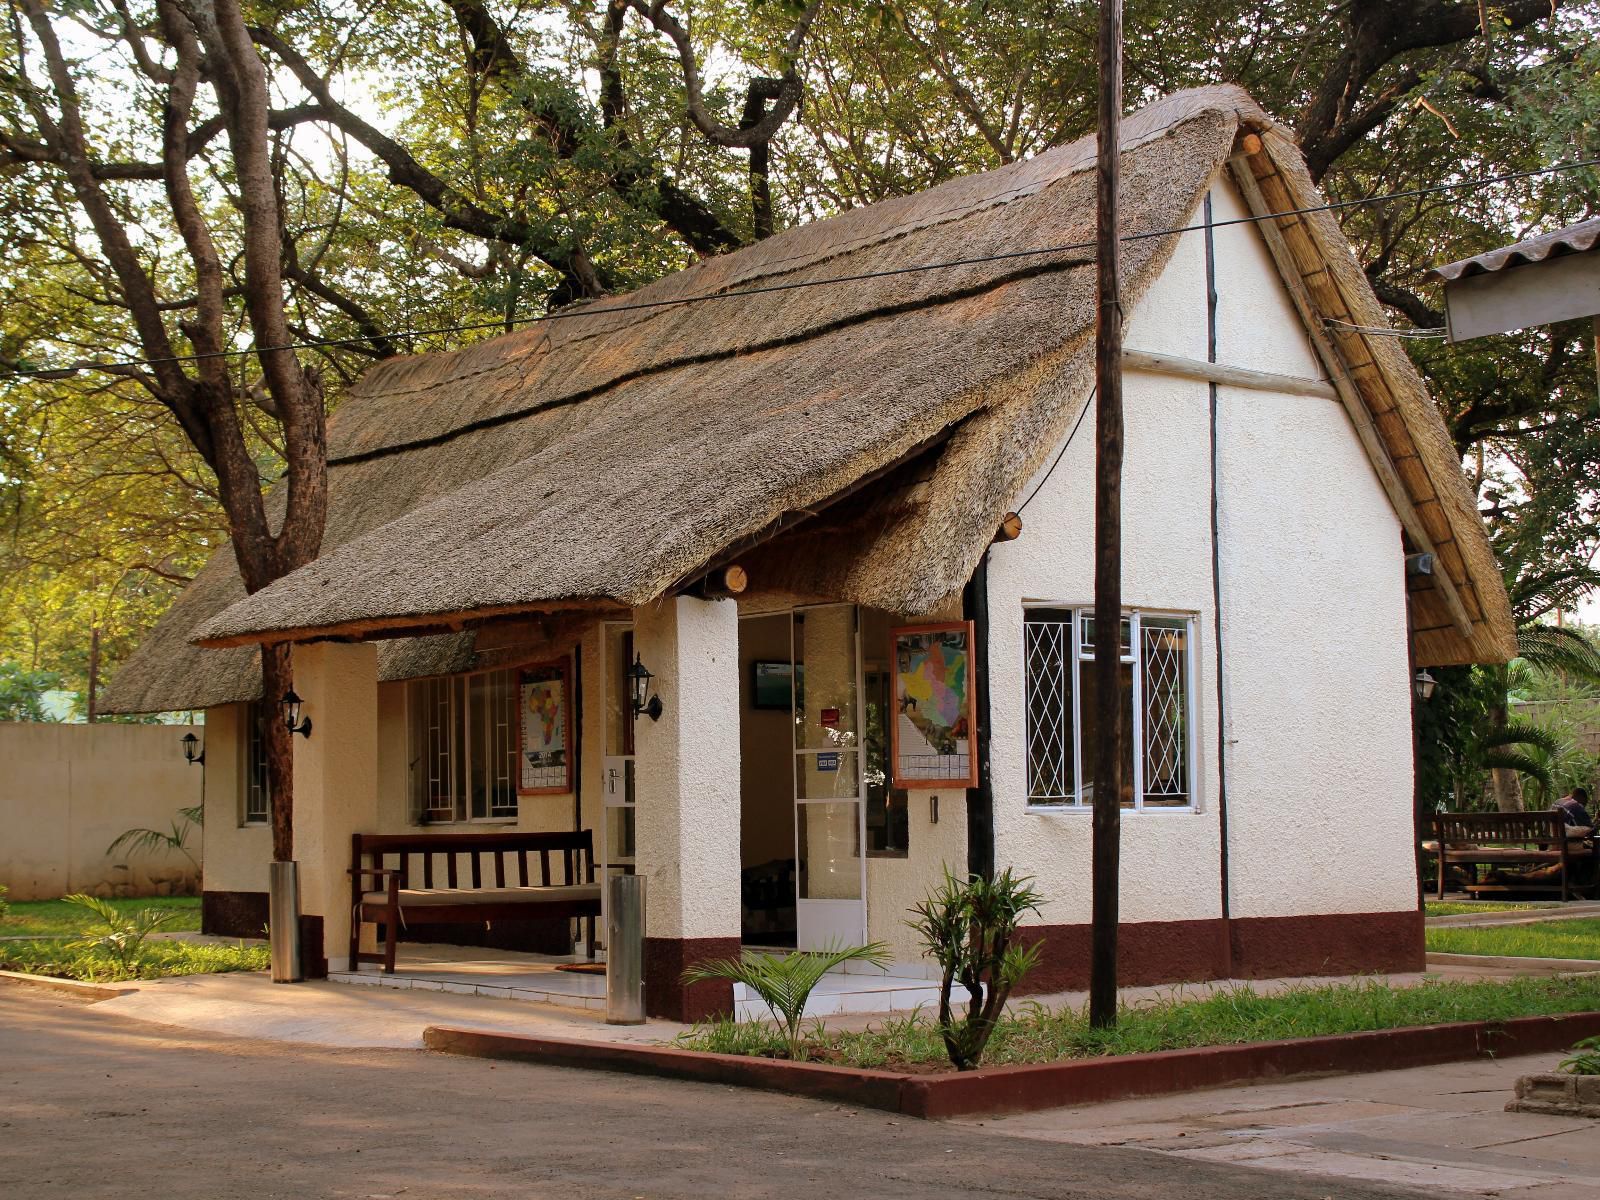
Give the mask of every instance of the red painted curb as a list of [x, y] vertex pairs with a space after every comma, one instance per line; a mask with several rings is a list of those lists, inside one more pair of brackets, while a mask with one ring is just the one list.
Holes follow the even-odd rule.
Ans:
[[424, 1030], [424, 1045], [443, 1052], [580, 1068], [608, 1070], [763, 1089], [887, 1110], [927, 1119], [1016, 1112], [1196, 1090], [1270, 1079], [1367, 1072], [1566, 1049], [1579, 1039], [1600, 1034], [1600, 1011], [1513, 1019], [1505, 1022], [1468, 1022], [1364, 1032], [1312, 1038], [986, 1068], [960, 1073], [921, 1075], [699, 1052], [672, 1048], [533, 1037], [433, 1026]]

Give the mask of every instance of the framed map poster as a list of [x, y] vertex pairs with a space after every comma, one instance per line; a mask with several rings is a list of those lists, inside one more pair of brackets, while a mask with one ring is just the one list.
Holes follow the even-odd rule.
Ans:
[[563, 659], [527, 665], [519, 672], [519, 794], [528, 795], [568, 793], [572, 790], [572, 717], [570, 707], [570, 669], [568, 659]]
[[897, 788], [944, 786], [977, 787], [975, 660], [975, 627], [971, 620], [894, 628], [890, 631], [894, 719], [891, 726], [892, 785]]

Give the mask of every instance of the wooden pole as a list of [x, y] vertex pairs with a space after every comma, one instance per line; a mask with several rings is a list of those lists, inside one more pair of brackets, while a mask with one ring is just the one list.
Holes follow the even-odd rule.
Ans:
[[1119, 855], [1123, 749], [1123, 692], [1120, 679], [1121, 571], [1120, 486], [1123, 451], [1122, 367], [1122, 326], [1118, 202], [1122, 92], [1122, 0], [1101, 0], [1099, 18], [1099, 108], [1097, 162], [1097, 229], [1095, 602], [1094, 697], [1097, 739], [1094, 751], [1092, 870], [1092, 941], [1090, 971], [1090, 1023], [1099, 1028], [1114, 1026], [1117, 1016], [1117, 938], [1119, 915]]
[[85, 717], [88, 723], [95, 723], [98, 719], [98, 685], [100, 650], [100, 630], [97, 624], [91, 628], [91, 636], [88, 660], [88, 673]]

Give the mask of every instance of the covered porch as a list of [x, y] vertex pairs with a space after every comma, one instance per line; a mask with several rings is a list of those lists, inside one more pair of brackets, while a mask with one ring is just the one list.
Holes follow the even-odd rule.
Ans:
[[[378, 962], [351, 962], [352, 934], [365, 957], [383, 950], [370, 905], [382, 878], [352, 886], [351, 840], [360, 834], [449, 844], [567, 831], [593, 841], [569, 878], [560, 861], [519, 865], [514, 850], [492, 865], [463, 853], [434, 855], [426, 871], [413, 856], [404, 884], [415, 891], [534, 891], [637, 873], [647, 880], [644, 950], [646, 1005], [650, 1015], [690, 1022], [713, 1014], [760, 1015], [765, 1007], [728, 982], [682, 983], [686, 967], [757, 947], [779, 950], [884, 941], [896, 962], [887, 972], [853, 967], [823, 981], [810, 1015], [904, 1011], [936, 1001], [936, 986], [903, 918], [945, 864], [966, 868], [965, 778], [931, 791], [895, 789], [891, 775], [890, 614], [847, 604], [794, 605], [681, 595], [633, 610], [485, 622], [475, 629], [480, 670], [402, 682], [382, 681], [377, 643], [313, 641], [294, 646], [295, 685], [315, 733], [295, 743], [296, 851], [311, 963], [341, 982], [486, 995], [597, 1011], [604, 1006], [604, 976], [577, 968], [590, 961], [582, 919], [548, 922], [537, 935], [492, 918], [469, 928], [432, 925], [426, 903], [401, 908], [405, 924], [392, 975]], [[641, 694], [629, 669], [649, 671]], [[596, 960], [605, 958], [603, 919]]]

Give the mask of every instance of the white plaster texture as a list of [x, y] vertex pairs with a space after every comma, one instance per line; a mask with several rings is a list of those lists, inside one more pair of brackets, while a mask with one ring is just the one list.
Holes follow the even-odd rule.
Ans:
[[[1228, 806], [1233, 916], [1390, 911], [1415, 903], [1410, 841], [1411, 755], [1400, 527], [1340, 406], [1334, 401], [1224, 387], [1219, 397], [1219, 508], [1228, 721]], [[1132, 371], [1125, 378], [1126, 454], [1123, 481], [1123, 593], [1127, 607], [1191, 614], [1194, 620], [1195, 811], [1123, 812], [1121, 919], [1130, 922], [1214, 918], [1221, 914], [1217, 752], [1216, 653], [1213, 624], [1209, 397], [1206, 383]], [[991, 550], [989, 667], [997, 862], [1034, 877], [1047, 899], [1039, 923], [1084, 923], [1090, 917], [1090, 822], [1086, 811], [1028, 812], [1026, 805], [1022, 606], [1029, 601], [1087, 606], [1093, 598], [1093, 408], [1024, 511], [1024, 536]], [[1220, 363], [1307, 378], [1323, 375], [1254, 225], [1215, 230]], [[1171, 262], [1128, 321], [1128, 346], [1204, 360], [1206, 285], [1203, 233], [1185, 234]], [[1242, 215], [1245, 209], [1229, 185], [1214, 186], [1213, 219]]]
[[[184, 889], [194, 883], [194, 867], [177, 851], [107, 857], [106, 848], [120, 834], [131, 827], [170, 828], [180, 809], [201, 801], [202, 769], [184, 761], [180, 743], [189, 726], [142, 726], [115, 724], [0, 723], [0, 866], [0, 880], [13, 900], [48, 899], [78, 891], [116, 890], [121, 894], [152, 895], [159, 884]], [[191, 852], [201, 857], [200, 829], [190, 834]]]
[[351, 916], [349, 866], [352, 833], [373, 831], [379, 819], [379, 708], [376, 647], [372, 644], [310, 643], [294, 647], [293, 658], [295, 689], [303, 698], [303, 713], [313, 721], [312, 735], [297, 738], [294, 749], [295, 833], [294, 855], [299, 864], [302, 913], [323, 917], [324, 951], [332, 971], [346, 968]]
[[268, 888], [268, 864], [271, 859], [271, 828], [265, 824], [243, 825], [243, 789], [246, 766], [245, 724], [247, 705], [233, 704], [206, 709], [205, 738], [205, 844], [204, 890], [265, 893]]
[[[908, 791], [908, 857], [867, 859], [867, 920], [869, 940], [882, 941], [890, 948], [892, 958], [899, 963], [914, 963], [924, 956], [924, 949], [916, 933], [907, 924], [912, 906], [926, 897], [942, 878], [942, 869], [947, 866], [958, 877], [965, 875], [967, 863], [967, 800], [964, 788]], [[938, 823], [932, 822], [932, 797], [938, 796]]]
[[676, 597], [635, 610], [635, 644], [643, 662], [656, 675], [654, 686], [664, 705], [660, 721], [641, 718], [636, 725], [637, 872], [647, 877], [646, 936], [669, 938], [739, 937], [740, 931], [740, 846], [738, 612], [735, 602]]

